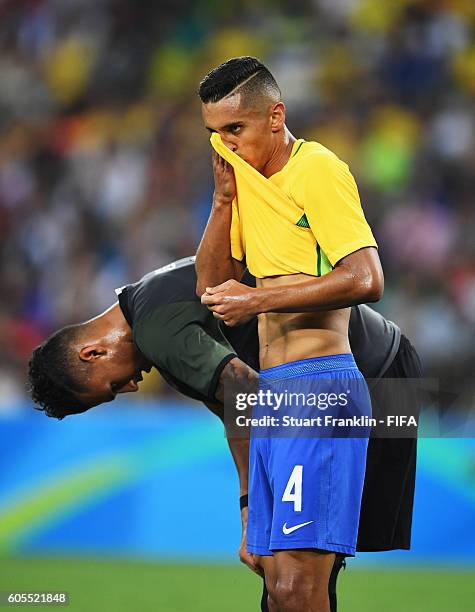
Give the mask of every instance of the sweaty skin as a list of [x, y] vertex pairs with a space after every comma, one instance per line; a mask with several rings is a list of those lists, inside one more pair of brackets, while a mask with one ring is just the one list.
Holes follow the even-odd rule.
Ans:
[[[206, 403], [207, 407], [217, 415], [221, 415], [224, 421], [225, 389], [231, 386], [247, 393], [255, 392], [258, 384], [258, 373], [238, 358], [233, 358], [223, 369], [219, 378], [215, 394], [216, 404]], [[247, 431], [247, 436], [235, 438], [228, 436], [228, 442], [238, 474], [240, 490], [240, 496], [248, 494], [249, 435]], [[248, 553], [246, 545], [246, 537], [248, 510], [247, 506], [241, 509], [242, 536], [238, 553], [241, 562], [261, 577], [263, 572], [254, 555]]]
[[[301, 313], [263, 313], [258, 315], [258, 328], [260, 349], [259, 356], [261, 369], [270, 368], [274, 366], [307, 358], [333, 354], [349, 353], [350, 349], [347, 331], [350, 313], [349, 307], [337, 310]], [[261, 288], [272, 288], [300, 283], [313, 279], [305, 274], [297, 274], [265, 278], [256, 280], [256, 287]]]

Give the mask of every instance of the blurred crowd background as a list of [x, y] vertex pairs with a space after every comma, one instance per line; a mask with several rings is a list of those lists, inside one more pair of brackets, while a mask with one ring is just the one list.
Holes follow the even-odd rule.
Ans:
[[161, 0], [0, 0], [0, 339], [0, 402], [6, 410], [24, 391], [26, 363], [32, 348], [60, 326], [90, 318], [115, 301], [114, 288], [139, 279], [144, 273], [195, 251], [208, 215], [212, 193], [209, 141], [201, 120], [197, 84], [210, 68], [235, 55], [256, 55], [270, 67], [279, 82], [288, 111], [288, 126], [295, 136], [319, 141], [348, 162], [359, 186], [364, 209], [377, 237], [386, 276], [386, 293], [378, 308], [399, 324], [421, 353], [428, 377], [442, 375], [464, 395], [475, 364], [475, 3], [464, 0], [272, 0], [257, 2], [250, 0]]
[[[202, 124], [197, 87], [208, 70], [235, 55], [256, 55], [269, 65], [281, 86], [288, 111], [288, 126], [295, 136], [320, 141], [348, 163], [357, 180], [364, 208], [378, 241], [386, 278], [385, 298], [376, 307], [399, 324], [421, 353], [427, 377], [441, 377], [448, 402], [457, 394], [460, 407], [473, 408], [475, 348], [475, 2], [461, 0], [0, 0], [0, 475], [0, 591], [66, 590], [74, 610], [218, 610], [226, 600], [229, 609], [253, 609], [261, 586], [237, 566], [236, 552], [241, 535], [236, 474], [220, 422], [196, 402], [182, 400], [154, 373], [144, 379], [140, 394], [130, 394], [77, 418], [55, 421], [33, 410], [25, 392], [27, 362], [32, 348], [60, 326], [93, 317], [116, 301], [115, 289], [174, 259], [194, 254], [208, 217], [213, 189], [209, 135]], [[353, 610], [443, 610], [453, 608], [453, 592], [457, 592], [457, 610], [471, 610], [475, 553], [475, 440], [467, 436], [419, 440], [412, 550], [358, 555], [346, 605]], [[149, 570], [119, 569], [116, 559], [160, 560]], [[229, 588], [221, 587], [218, 572], [231, 562]], [[398, 579], [394, 567], [408, 570]], [[353, 587], [360, 584], [360, 603]]]

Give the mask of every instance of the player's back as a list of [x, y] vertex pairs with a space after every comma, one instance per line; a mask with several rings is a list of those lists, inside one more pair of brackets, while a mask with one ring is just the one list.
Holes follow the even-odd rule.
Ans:
[[186, 257], [149, 272], [138, 281], [126, 286], [134, 307], [138, 311], [145, 311], [169, 304], [184, 302], [200, 302], [195, 292], [196, 282], [196, 276], [194, 266], [195, 257]]
[[193, 256], [172, 263], [149, 273], [137, 282], [117, 289], [121, 309], [133, 331], [134, 342], [141, 353], [153, 363], [168, 383], [186, 395], [202, 401], [213, 399], [216, 382], [214, 375], [216, 368], [210, 373], [213, 364], [223, 365], [236, 354], [222, 332], [217, 321], [196, 295], [196, 276]]

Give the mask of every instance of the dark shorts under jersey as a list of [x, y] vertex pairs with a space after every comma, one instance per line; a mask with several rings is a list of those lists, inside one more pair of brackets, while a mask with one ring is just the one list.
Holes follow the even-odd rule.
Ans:
[[[362, 498], [357, 550], [363, 552], [369, 552], [399, 549], [410, 549], [415, 483], [417, 448], [417, 438], [385, 438], [371, 437], [368, 443], [365, 481]], [[418, 354], [408, 339], [402, 334], [400, 341], [399, 349], [393, 361], [384, 374], [383, 379], [417, 379], [422, 377], [422, 367]], [[400, 397], [393, 397], [394, 408], [388, 407], [388, 394], [384, 393], [384, 389], [376, 385], [371, 390], [373, 413], [377, 415], [379, 408], [385, 414], [391, 413], [398, 414]], [[408, 406], [411, 414], [419, 414], [419, 399], [416, 394], [412, 399], [413, 405]]]
[[134, 342], [142, 354], [152, 362], [167, 382], [184, 394], [200, 401], [209, 402], [214, 400], [216, 388], [222, 369], [237, 354], [222, 332], [218, 323], [209, 310], [201, 304], [195, 293], [196, 281], [194, 258], [186, 258], [149, 273], [138, 282], [116, 290], [123, 314], [132, 327]]

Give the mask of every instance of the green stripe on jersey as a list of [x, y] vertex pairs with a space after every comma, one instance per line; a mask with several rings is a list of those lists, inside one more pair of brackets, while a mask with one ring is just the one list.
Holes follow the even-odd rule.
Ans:
[[322, 276], [328, 273], [334, 269], [327, 257], [318, 244], [317, 245], [317, 276]]
[[293, 153], [292, 157], [296, 157], [295, 156], [299, 151], [301, 147], [304, 143], [306, 141], [302, 141], [298, 146], [294, 153]]
[[307, 218], [305, 212], [297, 222], [296, 225], [300, 227], [306, 228], [310, 228], [310, 226]]

